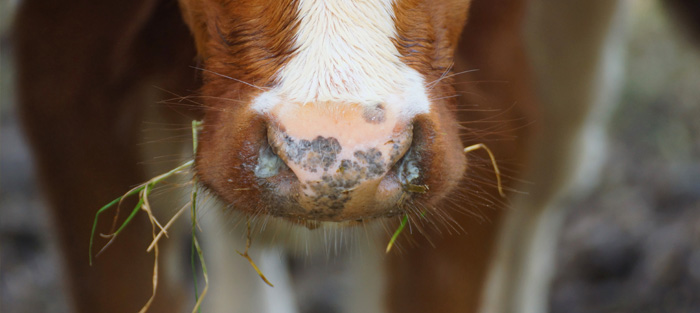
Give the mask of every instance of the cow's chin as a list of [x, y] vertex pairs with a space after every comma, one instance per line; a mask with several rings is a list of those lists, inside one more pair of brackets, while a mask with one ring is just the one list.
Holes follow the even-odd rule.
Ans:
[[[269, 215], [312, 228], [323, 222], [353, 224], [406, 214], [422, 214], [422, 211], [435, 209], [437, 204], [452, 191], [465, 172], [466, 164], [457, 130], [457, 124], [447, 106], [439, 106], [429, 113], [415, 116], [408, 124], [394, 127], [402, 132], [411, 132], [394, 136], [407, 140], [406, 148], [389, 149], [383, 155], [380, 148], [352, 148], [336, 143], [329, 143], [333, 137], [320, 135], [314, 140], [301, 144], [290, 136], [283, 136], [286, 146], [275, 142], [270, 118], [244, 108], [232, 113], [221, 110], [212, 110], [205, 115], [196, 161], [196, 170], [199, 181], [232, 209], [250, 215]], [[307, 169], [313, 159], [321, 163], [326, 159], [336, 160], [318, 168]], [[319, 151], [337, 151], [334, 155], [329, 154], [313, 155]], [[303, 170], [302, 174], [318, 179], [301, 179], [299, 173]], [[288, 146], [296, 147], [294, 152], [286, 153]], [[308, 146], [308, 153], [300, 150], [299, 146]], [[302, 162], [300, 154], [308, 158]], [[305, 168], [295, 170], [294, 166]]]

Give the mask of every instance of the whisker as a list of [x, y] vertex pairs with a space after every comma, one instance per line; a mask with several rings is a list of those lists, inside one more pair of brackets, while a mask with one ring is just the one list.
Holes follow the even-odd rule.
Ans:
[[449, 75], [443, 76], [439, 78], [433, 82], [429, 84], [427, 89], [429, 90], [433, 88], [441, 81], [445, 79], [451, 78], [456, 76], [468, 73], [479, 71], [479, 69], [469, 69], [471, 70], [467, 70], [455, 73]]
[[252, 84], [235, 78], [222, 74], [206, 69], [198, 67], [192, 66], [192, 68], [206, 72], [222, 77], [236, 81], [244, 84], [251, 87], [258, 89], [262, 91], [267, 91], [267, 89], [262, 87], [257, 86]]
[[455, 98], [462, 96], [460, 95], [453, 95], [449, 96], [446, 96], [434, 98], [430, 98], [429, 101], [435, 101], [444, 99]]
[[443, 72], [438, 79], [435, 80], [428, 84], [427, 86], [429, 90], [432, 89], [432, 86], [444, 78], [452, 69], [454, 65], [454, 62], [452, 62]]

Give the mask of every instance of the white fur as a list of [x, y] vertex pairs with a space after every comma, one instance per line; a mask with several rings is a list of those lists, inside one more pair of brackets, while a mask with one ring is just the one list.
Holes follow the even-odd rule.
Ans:
[[399, 53], [392, 40], [397, 34], [393, 9], [393, 0], [363, 1], [339, 0], [300, 0], [298, 8], [299, 27], [294, 37], [295, 53], [276, 75], [278, 86], [257, 96], [252, 107], [260, 113], [265, 113], [281, 103], [306, 103], [335, 105], [354, 104], [369, 106], [383, 104], [403, 117], [409, 118], [417, 114], [429, 112], [430, 107], [424, 79], [418, 72], [401, 62]]

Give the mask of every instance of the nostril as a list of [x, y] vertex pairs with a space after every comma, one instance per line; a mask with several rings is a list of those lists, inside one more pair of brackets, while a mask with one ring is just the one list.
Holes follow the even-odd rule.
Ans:
[[416, 153], [414, 149], [409, 149], [409, 150], [394, 167], [397, 173], [399, 181], [402, 186], [407, 186], [416, 184], [420, 175], [420, 167], [419, 165], [420, 157], [418, 153]]
[[285, 169], [286, 165], [280, 157], [274, 152], [272, 148], [269, 144], [266, 143], [261, 146], [258, 156], [258, 161], [255, 167], [254, 172], [255, 176], [261, 178], [267, 178], [275, 176], [279, 174], [282, 169]]
[[394, 172], [402, 186], [407, 186], [415, 184], [418, 182], [421, 175], [420, 166], [421, 157], [420, 130], [417, 125], [411, 125], [407, 131], [411, 133], [404, 148], [403, 152], [393, 166], [392, 172]]

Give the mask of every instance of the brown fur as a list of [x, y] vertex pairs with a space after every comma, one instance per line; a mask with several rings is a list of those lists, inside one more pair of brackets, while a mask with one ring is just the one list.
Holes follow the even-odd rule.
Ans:
[[[152, 256], [143, 253], [150, 235], [150, 227], [145, 220], [138, 221], [108, 250], [100, 258], [96, 265], [89, 268], [87, 253], [90, 230], [95, 210], [145, 178], [137, 146], [143, 110], [152, 104], [142, 102], [156, 92], [149, 86], [153, 83], [170, 90], [184, 90], [194, 76], [188, 66], [195, 55], [187, 30], [174, 3], [138, 0], [90, 3], [55, 1], [23, 1], [17, 14], [14, 37], [16, 43], [18, 99], [28, 139], [32, 145], [49, 204], [52, 208], [72, 297], [76, 312], [136, 312], [150, 296]], [[181, 303], [181, 288], [164, 282], [152, 311], [173, 312]], [[105, 220], [99, 225], [102, 232], [109, 230], [109, 222]]]
[[[462, 127], [460, 132], [464, 145], [485, 143], [493, 150], [505, 175], [504, 185], [508, 188], [517, 185], [513, 179], [520, 175], [528, 153], [527, 147], [535, 127], [528, 125], [535, 117], [535, 100], [530, 88], [530, 75], [520, 34], [520, 24], [525, 11], [522, 1], [473, 1], [466, 26], [457, 47], [454, 72], [478, 69], [474, 72], [455, 76], [453, 81], [460, 95], [457, 115]], [[393, 255], [389, 266], [390, 282], [389, 304], [392, 312], [476, 312], [479, 307], [483, 288], [506, 201], [499, 196], [494, 186], [489, 162], [476, 151], [468, 156], [470, 168], [457, 191], [447, 197], [439, 207], [450, 213], [465, 232], [458, 235], [433, 232], [400, 255]]]
[[[236, 209], [255, 214], [294, 208], [288, 199], [271, 194], [269, 185], [295, 178], [287, 173], [262, 182], [252, 174], [260, 145], [265, 144], [267, 120], [255, 115], [247, 106], [259, 89], [274, 86], [273, 75], [294, 51], [290, 44], [294, 28], [295, 1], [245, 1], [181, 0], [183, 17], [195, 39], [192, 43], [172, 1], [102, 3], [98, 7], [78, 4], [24, 2], [17, 23], [20, 100], [23, 114], [62, 237], [62, 245], [78, 312], [134, 312], [150, 293], [150, 257], [134, 246], [144, 245], [148, 228], [144, 221], [133, 226], [100, 260], [95, 268], [87, 267], [87, 240], [94, 210], [144, 178], [135, 148], [144, 98], [141, 86], [151, 81], [168, 90], [182, 90], [195, 84], [189, 65], [195, 59], [194, 46], [202, 63], [204, 127], [197, 156], [197, 174], [204, 185]], [[464, 144], [487, 143], [505, 163], [509, 178], [517, 177], [526, 152], [527, 134], [523, 127], [533, 116], [528, 70], [519, 33], [523, 0], [477, 1], [472, 5], [468, 27], [460, 37], [470, 2], [404, 0], [396, 4], [398, 35], [396, 43], [404, 62], [431, 80], [438, 80], [453, 65], [452, 53], [457, 53], [455, 71], [477, 68], [481, 71], [440, 80], [431, 91], [435, 110], [416, 119], [415, 146], [424, 152], [421, 167], [426, 170], [421, 182], [430, 186], [430, 192], [409, 200], [413, 223], [425, 232], [416, 238], [418, 246], [406, 248], [401, 255], [392, 255], [387, 265], [389, 276], [388, 304], [392, 312], [472, 312], [476, 310], [504, 202], [498, 198], [492, 175], [484, 183], [474, 180], [480, 168], [490, 175], [490, 163], [472, 163], [464, 180], [467, 164], [461, 150]], [[180, 304], [180, 289], [161, 281], [158, 299], [151, 312], [173, 312]], [[498, 109], [498, 128], [477, 122], [489, 114], [464, 111], [465, 105], [479, 102], [479, 109]], [[453, 82], [468, 95], [457, 104]], [[446, 235], [446, 227], [463, 228], [466, 233]], [[471, 81], [506, 81], [502, 84], [476, 84]], [[427, 223], [417, 216], [422, 211], [427, 211]]]
[[[186, 16], [191, 16], [186, 20], [195, 38], [199, 54], [203, 59], [205, 68], [213, 72], [235, 78], [250, 84], [263, 87], [270, 87], [274, 82], [270, 79], [292, 52], [291, 37], [294, 33], [296, 25], [294, 24], [296, 5], [294, 0], [236, 1], [219, 1], [205, 0], [201, 1], [181, 0], [181, 6]], [[205, 82], [204, 93], [211, 93], [217, 96], [225, 96], [224, 92], [231, 92], [232, 82], [221, 76], [210, 72], [204, 72]]]

